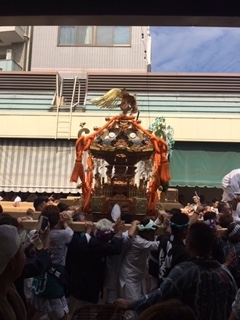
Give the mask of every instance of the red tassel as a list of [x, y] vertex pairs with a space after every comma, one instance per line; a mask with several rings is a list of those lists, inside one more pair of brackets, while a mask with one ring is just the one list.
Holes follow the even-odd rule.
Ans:
[[82, 161], [81, 161], [77, 159], [75, 162], [75, 164], [71, 175], [70, 182], [74, 182], [77, 183], [79, 177], [79, 173], [81, 172], [82, 165]]
[[161, 166], [161, 181], [165, 183], [169, 182], [171, 179], [170, 173], [170, 169], [168, 160], [163, 160]]

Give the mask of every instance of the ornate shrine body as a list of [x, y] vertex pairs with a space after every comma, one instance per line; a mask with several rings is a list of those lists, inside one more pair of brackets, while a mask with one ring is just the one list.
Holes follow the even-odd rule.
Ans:
[[[155, 215], [158, 198], [158, 191], [162, 184], [166, 183], [170, 180], [169, 169], [169, 165], [167, 155], [167, 144], [165, 140], [157, 137], [148, 130], [141, 127], [141, 121], [137, 120], [133, 115], [128, 116], [125, 112], [112, 118], [106, 118], [106, 124], [100, 128], [94, 128], [94, 133], [87, 135], [82, 135], [82, 132], [89, 133], [88, 128], [82, 128], [79, 132], [78, 138], [76, 142], [76, 161], [70, 180], [77, 183], [80, 178], [83, 198], [83, 212], [109, 216], [114, 205], [119, 204], [122, 213], [130, 213], [134, 215]], [[83, 160], [85, 152], [87, 155], [86, 165], [84, 169]]]

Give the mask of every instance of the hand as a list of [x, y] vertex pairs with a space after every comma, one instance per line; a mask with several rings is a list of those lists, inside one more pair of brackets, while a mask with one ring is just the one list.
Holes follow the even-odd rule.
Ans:
[[53, 200], [49, 198], [47, 202], [47, 205], [54, 205], [54, 200]]
[[64, 223], [68, 223], [69, 221], [69, 215], [65, 212], [61, 212], [60, 215], [60, 220]]
[[135, 220], [134, 221], [133, 220], [131, 224], [135, 226], [137, 226], [141, 223], [139, 222], [141, 221]]
[[232, 250], [231, 250], [228, 255], [224, 264], [224, 266], [229, 267], [234, 264], [234, 262], [238, 261], [237, 260], [236, 257], [236, 253]]
[[140, 221], [136, 220], [134, 220], [131, 224], [131, 226], [128, 231], [128, 235], [130, 239], [131, 238], [134, 237], [137, 231], [137, 228], [140, 223]]
[[19, 224], [23, 221], [30, 220], [26, 217], [18, 217], [17, 220]]
[[119, 298], [120, 299], [115, 300], [114, 304], [114, 308], [117, 310], [133, 310], [134, 308], [133, 303], [131, 301]]
[[194, 210], [192, 209], [194, 208], [187, 206], [183, 208], [181, 208], [181, 212], [185, 214], [189, 214], [190, 210]]
[[19, 230], [23, 230], [24, 228], [23, 223], [22, 225], [22, 221], [28, 220], [28, 218], [26, 217], [18, 217], [17, 220], [18, 224], [18, 228]]

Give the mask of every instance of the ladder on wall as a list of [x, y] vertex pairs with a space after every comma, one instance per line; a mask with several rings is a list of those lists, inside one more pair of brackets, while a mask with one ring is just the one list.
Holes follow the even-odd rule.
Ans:
[[57, 100], [57, 106], [56, 110], [57, 114], [56, 119], [56, 130], [55, 139], [66, 139], [71, 140], [72, 113], [74, 109], [80, 102], [80, 81], [78, 77], [76, 77], [72, 79], [68, 79], [67, 83], [64, 78], [58, 85], [57, 91], [59, 92]]

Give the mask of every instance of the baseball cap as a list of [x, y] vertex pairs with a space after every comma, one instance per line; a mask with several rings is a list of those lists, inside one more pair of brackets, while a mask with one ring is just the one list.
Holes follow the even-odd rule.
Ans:
[[15, 226], [9, 225], [0, 225], [0, 275], [3, 273], [7, 266], [10, 260], [15, 256], [19, 249], [20, 245], [20, 239], [17, 228]]

